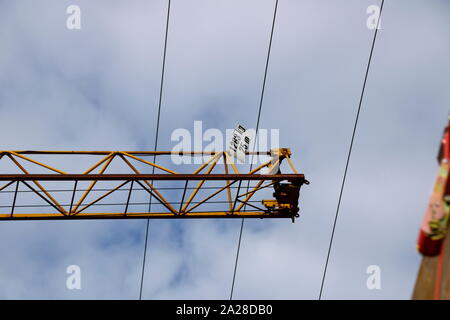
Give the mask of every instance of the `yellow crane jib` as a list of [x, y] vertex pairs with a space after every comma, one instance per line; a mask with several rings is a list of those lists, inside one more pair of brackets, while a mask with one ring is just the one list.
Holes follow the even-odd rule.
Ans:
[[[183, 156], [194, 157], [203, 157], [204, 161], [190, 173], [184, 173], [188, 167], [162, 165], [157, 163], [172, 163], [159, 158], [180, 154], [179, 152], [161, 151], [34, 151], [27, 150], [11, 151], [0, 151], [0, 220], [114, 219], [149, 218], [287, 218], [294, 220], [298, 215], [298, 205], [300, 189], [303, 184], [309, 184], [303, 174], [299, 174], [292, 163], [290, 149], [283, 148], [267, 151], [247, 152], [246, 156], [262, 155], [267, 161], [261, 161], [256, 168], [243, 172], [239, 171], [240, 165], [234, 163], [234, 158], [226, 151], [215, 152], [197, 151], [182, 152]], [[272, 199], [266, 199], [268, 187], [273, 189]], [[245, 181], [249, 183], [245, 189], [241, 184]], [[286, 169], [280, 170], [284, 164]]]

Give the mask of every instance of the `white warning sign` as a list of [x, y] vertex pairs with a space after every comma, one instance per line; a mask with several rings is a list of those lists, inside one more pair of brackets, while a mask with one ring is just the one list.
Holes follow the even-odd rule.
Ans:
[[245, 155], [249, 150], [250, 141], [250, 137], [249, 133], [245, 128], [240, 125], [237, 125], [234, 130], [231, 138], [229, 146], [229, 151], [230, 155], [237, 158], [241, 163], [245, 163]]

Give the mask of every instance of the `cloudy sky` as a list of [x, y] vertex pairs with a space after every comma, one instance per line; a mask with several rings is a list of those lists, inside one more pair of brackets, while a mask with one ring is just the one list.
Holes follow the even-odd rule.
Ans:
[[[415, 252], [415, 241], [437, 168], [435, 157], [450, 105], [447, 76], [450, 72], [450, 6], [446, 0], [386, 0], [362, 107], [323, 294], [324, 299], [410, 299], [421, 257]], [[155, 135], [167, 8], [167, 0], [38, 0], [0, 0], [0, 149], [127, 150], [152, 150]], [[312, 183], [303, 189], [300, 218], [293, 224], [287, 220], [245, 220], [234, 294], [234, 299], [317, 299], [353, 127], [374, 32], [366, 27], [368, 5], [381, 5], [377, 0], [279, 0], [260, 128], [280, 129], [281, 145], [292, 148], [294, 164]], [[162, 150], [172, 149], [171, 132], [182, 127], [192, 131], [195, 120], [202, 120], [204, 128], [230, 129], [239, 123], [248, 128], [255, 128], [275, 0], [172, 0], [158, 148]], [[0, 222], [0, 299], [51, 299], [138, 299], [146, 220], [74, 221]], [[178, 221], [151, 220], [143, 299], [229, 299], [241, 221], [201, 220]], [[81, 266], [82, 290], [66, 290], [66, 267], [75, 264]], [[81, 8], [81, 30], [66, 29], [66, 8], [74, 3]], [[366, 289], [367, 269], [371, 264], [381, 267], [381, 290]], [[10, 205], [10, 195], [0, 193], [0, 205]], [[0, 171], [7, 172], [8, 166], [0, 161]]]

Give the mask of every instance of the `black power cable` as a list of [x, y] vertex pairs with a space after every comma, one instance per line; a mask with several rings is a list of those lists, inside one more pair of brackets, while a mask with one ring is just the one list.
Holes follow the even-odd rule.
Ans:
[[[271, 50], [274, 30], [278, 5], [278, 0], [276, 0], [275, 3], [274, 11], [271, 29], [266, 61], [261, 93], [258, 113], [256, 126], [255, 137], [255, 143], [252, 145], [255, 146], [258, 133], [259, 126], [261, 113], [264, 97], [267, 76]], [[242, 236], [245, 218], [244, 217], [241, 221], [238, 244], [236, 255], [235, 263], [232, 281], [231, 288], [230, 296], [230, 300], [234, 299], [233, 298], [234, 288], [239, 256]], [[250, 168], [250, 172], [252, 169], [253, 161], [251, 161]], [[249, 183], [247, 186], [247, 194], [249, 190]], [[239, 189], [238, 187], [237, 196], [239, 193]]]
[[[167, 12], [165, 32], [163, 55], [162, 67], [160, 84], [159, 101], [158, 105], [157, 122], [156, 130], [154, 147], [154, 151], [156, 151], [158, 143], [159, 130], [162, 99], [164, 79], [166, 58], [167, 44], [170, 14], [171, 0], [168, 0]], [[148, 242], [149, 225], [150, 219], [147, 219], [146, 228], [144, 249], [143, 258], [140, 288], [139, 296], [139, 300], [142, 300], [142, 294], [145, 272], [146, 258]], [[149, 206], [149, 212], [151, 212], [151, 203], [152, 205], [151, 198], [152, 198], [150, 195]], [[156, 155], [153, 156], [153, 161], [155, 164]], [[155, 171], [155, 167], [153, 167], [152, 174]]]
[[369, 71], [373, 54], [375, 44], [377, 36], [379, 24], [381, 17], [382, 9], [383, 11], [384, 0], [382, 0], [379, 14], [370, 52], [361, 93], [353, 130], [350, 144], [347, 159], [342, 182], [335, 216], [331, 236], [327, 255], [320, 291], [319, 296], [319, 300], [321, 300], [329, 261], [331, 251], [335, 232], [338, 217], [345, 184], [351, 156], [355, 136], [359, 119], [361, 108], [366, 86]]

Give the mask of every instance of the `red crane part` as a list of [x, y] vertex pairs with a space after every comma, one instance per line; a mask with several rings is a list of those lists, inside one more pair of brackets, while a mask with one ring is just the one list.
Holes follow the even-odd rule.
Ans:
[[436, 256], [440, 254], [443, 243], [445, 239], [448, 227], [449, 214], [450, 210], [448, 199], [447, 199], [450, 194], [449, 164], [450, 158], [450, 118], [449, 120], [449, 124], [446, 129], [445, 129], [438, 156], [438, 161], [440, 164], [439, 172], [436, 181], [420, 230], [417, 245], [418, 251], [425, 256]]

